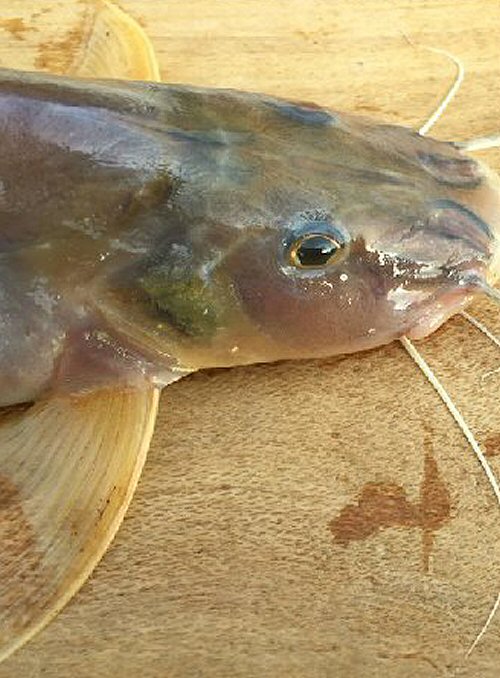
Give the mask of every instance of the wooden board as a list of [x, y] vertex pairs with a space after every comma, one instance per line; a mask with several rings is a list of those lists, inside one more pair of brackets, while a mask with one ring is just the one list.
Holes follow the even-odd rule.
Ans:
[[[116, 541], [89, 582], [53, 624], [0, 667], [0, 676], [136, 677], [365, 676], [415, 677], [452, 675], [497, 677], [500, 660], [500, 616], [467, 662], [463, 655], [486, 619], [499, 587], [500, 523], [495, 499], [468, 447], [439, 400], [398, 345], [345, 359], [204, 372], [172, 385], [164, 393], [158, 430], [137, 495]], [[419, 49], [408, 42], [447, 49], [464, 62], [468, 75], [459, 95], [435, 130], [436, 137], [462, 139], [499, 130], [500, 52], [495, 28], [500, 22], [498, 2], [449, 3], [444, 0], [267, 0], [242, 0], [238, 2], [125, 0], [120, 4], [141, 21], [155, 43], [165, 80], [261, 90], [418, 127], [452, 81], [455, 67], [442, 56]], [[461, 319], [455, 319], [422, 346], [500, 472], [500, 380], [498, 352]], [[0, 64], [63, 71], [78, 50], [87, 17], [85, 2], [0, 2]], [[476, 312], [500, 333], [500, 314], [488, 304], [479, 304]], [[500, 153], [483, 155], [499, 170]]]

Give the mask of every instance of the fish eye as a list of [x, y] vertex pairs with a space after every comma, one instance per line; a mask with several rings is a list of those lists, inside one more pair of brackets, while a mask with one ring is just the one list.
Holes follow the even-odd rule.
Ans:
[[320, 233], [311, 233], [303, 235], [292, 243], [289, 250], [289, 263], [296, 268], [322, 268], [335, 262], [339, 257], [345, 245], [341, 238], [336, 237]]

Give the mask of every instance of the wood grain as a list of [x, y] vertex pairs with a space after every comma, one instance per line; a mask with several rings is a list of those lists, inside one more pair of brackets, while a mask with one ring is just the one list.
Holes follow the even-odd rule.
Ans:
[[[398, 345], [350, 358], [203, 372], [171, 386], [163, 394], [159, 424], [139, 490], [117, 539], [89, 582], [59, 617], [31, 643], [0, 667], [0, 676], [129, 677], [378, 676], [409, 677], [455, 675], [486, 678], [497, 676], [500, 656], [500, 617], [468, 661], [463, 655], [484, 622], [499, 586], [500, 543], [498, 509], [478, 465], [442, 405]], [[121, 4], [143, 23], [156, 46], [164, 80], [251, 89], [317, 102], [417, 127], [437, 103], [453, 77], [453, 64], [408, 42], [446, 49], [465, 62], [468, 77], [458, 96], [435, 130], [436, 137], [462, 139], [499, 130], [500, 54], [495, 28], [500, 22], [500, 4], [481, 0], [459, 3], [442, 0], [325, 0], [155, 1], [124, 0]], [[460, 318], [421, 345], [487, 449], [497, 472], [500, 434], [499, 374], [486, 374], [499, 366], [498, 353]], [[59, 68], [78, 46], [78, 28], [86, 18], [84, 4], [55, 2], [41, 15], [46, 2], [2, 2], [0, 62]], [[498, 312], [483, 302], [475, 309], [499, 333]], [[484, 154], [493, 167], [500, 168], [499, 153]]]

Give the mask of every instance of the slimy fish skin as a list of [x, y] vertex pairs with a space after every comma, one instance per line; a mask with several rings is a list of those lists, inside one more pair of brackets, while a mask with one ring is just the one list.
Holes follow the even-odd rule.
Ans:
[[455, 144], [437, 141], [404, 128], [259, 94], [138, 82], [90, 81], [4, 70], [0, 75], [0, 254], [0, 405], [36, 400], [54, 393], [78, 394], [118, 384], [133, 386], [145, 379], [161, 386], [199, 368], [332, 355], [377, 347], [402, 336], [423, 337], [467, 304], [477, 291], [474, 281], [496, 277], [500, 207], [498, 180], [490, 171], [463, 153]]

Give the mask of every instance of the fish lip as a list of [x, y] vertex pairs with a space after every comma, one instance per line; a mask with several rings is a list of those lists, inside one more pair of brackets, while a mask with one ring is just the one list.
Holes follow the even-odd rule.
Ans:
[[[484, 283], [487, 284], [488, 274], [488, 267], [483, 263], [476, 262], [476, 265], [462, 269], [455, 267], [445, 267], [441, 270], [446, 282], [432, 296], [428, 302], [424, 302], [423, 309], [418, 318], [404, 334], [411, 339], [421, 339], [425, 338], [434, 332], [450, 318], [459, 313], [479, 295], [484, 292]], [[436, 282], [436, 278], [432, 280], [421, 280], [418, 282]]]
[[462, 311], [477, 295], [477, 291], [474, 291], [465, 287], [456, 287], [442, 294], [436, 295], [416, 322], [405, 332], [405, 336], [411, 339], [417, 340], [426, 338], [442, 326], [448, 319]]

